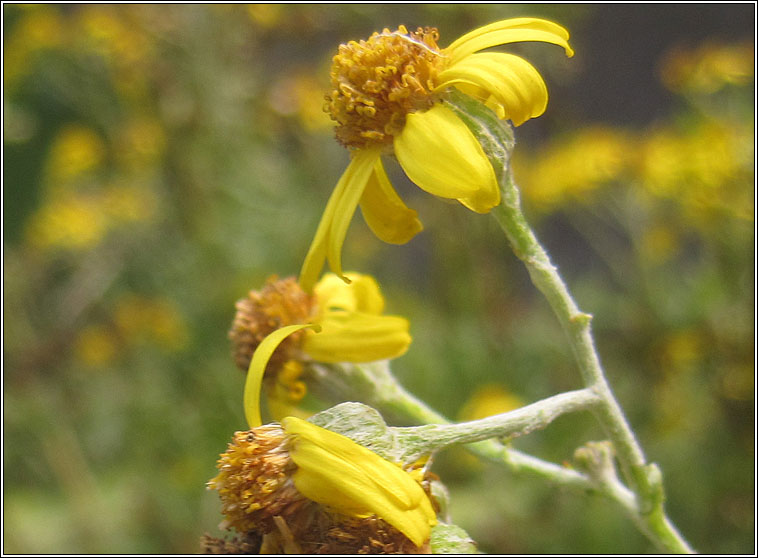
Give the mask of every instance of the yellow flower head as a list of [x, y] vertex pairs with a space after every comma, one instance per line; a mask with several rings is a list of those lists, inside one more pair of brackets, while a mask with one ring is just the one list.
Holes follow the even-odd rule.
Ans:
[[436, 516], [428, 497], [418, 482], [401, 467], [388, 461], [346, 437], [294, 417], [286, 417], [282, 423], [286, 432], [294, 438], [291, 449], [291, 457], [298, 467], [293, 476], [295, 485], [300, 492], [309, 499], [349, 516], [362, 517], [376, 515], [403, 533], [417, 546], [421, 546], [429, 537], [430, 529], [436, 522]]
[[455, 199], [474, 212], [485, 213], [501, 201], [495, 173], [482, 147], [464, 122], [443, 102], [447, 91], [453, 87], [485, 103], [502, 119], [510, 119], [516, 126], [543, 113], [547, 104], [547, 88], [536, 69], [520, 57], [506, 53], [478, 52], [491, 47], [521, 41], [542, 41], [562, 46], [569, 57], [573, 55], [565, 28], [548, 21], [531, 18], [515, 18], [494, 23], [465, 34], [446, 48], [438, 48], [438, 30], [429, 28], [409, 32], [403, 25], [393, 32], [374, 33], [368, 40], [343, 44], [334, 58], [331, 72], [332, 90], [327, 96], [326, 108], [335, 122], [337, 139], [352, 151], [352, 159], [329, 200], [301, 271], [300, 283], [307, 292], [311, 292], [326, 259], [334, 272], [344, 278], [341, 268], [341, 248], [354, 211], [359, 204], [368, 225], [380, 239], [392, 244], [404, 244], [422, 229], [417, 213], [405, 206], [391, 185], [382, 165], [381, 153], [393, 152], [409, 178], [423, 190], [440, 197]]
[[300, 379], [304, 362], [310, 360], [329, 363], [344, 362], [369, 362], [398, 357], [406, 352], [411, 342], [408, 320], [399, 316], [383, 315], [384, 299], [376, 281], [370, 276], [348, 272], [352, 283], [348, 284], [332, 274], [326, 274], [315, 287], [313, 295], [306, 295], [293, 278], [282, 279], [270, 278], [261, 291], [251, 291], [246, 298], [237, 302], [237, 312], [229, 335], [233, 343], [235, 360], [239, 367], [248, 371], [246, 401], [255, 402], [256, 409], [262, 379], [265, 374], [270, 410], [275, 418], [293, 413], [292, 408], [305, 396], [306, 386]]
[[437, 518], [430, 500], [421, 484], [401, 467], [388, 461], [346, 437], [294, 417], [287, 417], [279, 424], [260, 425], [248, 431], [237, 432], [218, 461], [219, 474], [208, 482], [208, 488], [219, 492], [225, 517], [222, 528], [231, 528], [253, 541], [253, 534], [260, 535], [260, 552], [313, 552], [313, 548], [341, 550], [345, 553], [356, 553], [364, 547], [379, 553], [389, 548], [401, 551], [413, 551], [427, 542]]

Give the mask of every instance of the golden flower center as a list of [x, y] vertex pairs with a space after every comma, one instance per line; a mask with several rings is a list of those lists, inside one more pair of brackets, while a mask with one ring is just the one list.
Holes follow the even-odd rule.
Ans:
[[408, 113], [430, 108], [434, 101], [432, 94], [437, 73], [441, 70], [444, 59], [436, 43], [440, 35], [435, 28], [419, 28], [414, 32], [408, 32], [404, 26], [400, 26], [394, 33], [385, 28], [382, 33], [374, 33], [369, 39], [340, 45], [338, 54], [334, 56], [331, 72], [332, 91], [327, 96], [325, 109], [337, 123], [336, 134], [338, 141], [347, 147], [362, 148], [372, 145], [390, 144], [395, 136], [402, 130]]
[[227, 451], [220, 455], [217, 465], [219, 474], [208, 482], [208, 489], [218, 490], [222, 505], [222, 511], [226, 517], [224, 526], [234, 528], [239, 534], [254, 531], [264, 533], [274, 529], [274, 516], [297, 511], [309, 502], [297, 490], [291, 477], [296, 467], [290, 457], [288, 448], [289, 440], [280, 426], [272, 424], [261, 426], [252, 430], [235, 432], [232, 442], [228, 444]]

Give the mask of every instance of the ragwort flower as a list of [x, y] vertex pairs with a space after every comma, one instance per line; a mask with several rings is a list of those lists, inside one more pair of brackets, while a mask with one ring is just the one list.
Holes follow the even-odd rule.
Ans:
[[566, 29], [554, 23], [536, 18], [515, 18], [501, 21], [482, 27], [464, 35], [445, 48], [438, 48], [438, 30], [430, 28], [410, 32], [402, 25], [394, 33], [387, 29], [364, 40], [341, 45], [331, 68], [332, 89], [325, 108], [336, 122], [337, 140], [351, 150], [352, 159], [330, 197], [301, 271], [300, 284], [309, 293], [318, 278], [326, 259], [334, 272], [344, 278], [341, 267], [341, 248], [352, 216], [359, 204], [367, 224], [378, 237], [387, 243], [404, 244], [423, 228], [416, 213], [406, 206], [392, 187], [383, 167], [381, 154], [393, 153], [409, 178], [422, 189], [439, 197], [457, 200], [472, 211], [485, 214], [501, 200], [495, 173], [482, 147], [463, 121], [444, 103], [446, 92], [453, 87], [485, 103], [502, 119], [510, 119], [516, 126], [545, 112], [548, 96], [544, 81], [533, 66], [518, 56], [496, 52], [478, 52], [491, 47], [520, 41], [540, 41], [562, 46], [569, 57], [573, 55]]
[[[233, 343], [235, 360], [240, 369], [249, 370], [254, 352], [271, 351], [266, 360], [264, 383], [269, 400], [269, 409], [275, 418], [294, 413], [294, 408], [305, 395], [306, 387], [300, 378], [304, 362], [315, 361], [328, 363], [345, 362], [369, 362], [398, 357], [405, 353], [411, 341], [408, 322], [404, 317], [383, 314], [384, 300], [377, 282], [371, 276], [355, 273], [346, 273], [352, 282], [348, 285], [333, 274], [326, 274], [315, 287], [312, 295], [305, 294], [293, 278], [281, 279], [272, 276], [261, 291], [252, 291], [236, 304], [237, 312], [229, 335]], [[252, 380], [248, 371], [248, 382], [252, 381], [251, 388], [260, 390], [260, 379], [256, 382]], [[278, 344], [263, 343], [270, 338], [280, 338]], [[252, 397], [257, 401], [258, 393]]]
[[[261, 425], [259, 397], [261, 382], [270, 358], [282, 341], [295, 332], [320, 326], [297, 324], [280, 328], [265, 337], [253, 354], [245, 386], [244, 403], [246, 417], [251, 430], [237, 433], [218, 461], [219, 473], [207, 486], [219, 492], [225, 520], [221, 527], [233, 528], [242, 535], [258, 534], [261, 541], [260, 552], [301, 552], [317, 543], [317, 548], [344, 548], [328, 537], [338, 532], [352, 539], [352, 550], [404, 549], [411, 542], [410, 551], [424, 546], [436, 521], [436, 514], [424, 488], [409, 472], [346, 437], [293, 416], [284, 417], [279, 424]], [[334, 285], [332, 302], [348, 306], [355, 301], [344, 292]], [[361, 529], [355, 522], [369, 522]]]
[[218, 474], [208, 482], [208, 488], [218, 491], [225, 519], [219, 527], [234, 530], [247, 542], [260, 544], [260, 553], [314, 553], [314, 549], [357, 553], [364, 549], [377, 553], [390, 551], [416, 552], [428, 542], [431, 528], [436, 522], [436, 515], [425, 487], [410, 473], [346, 437], [295, 417], [285, 417], [280, 424], [253, 425], [250, 430], [236, 432], [217, 462]]

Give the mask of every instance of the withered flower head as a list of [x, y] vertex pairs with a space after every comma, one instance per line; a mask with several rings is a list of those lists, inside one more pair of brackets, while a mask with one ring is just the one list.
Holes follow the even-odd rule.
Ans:
[[255, 541], [260, 541], [260, 553], [401, 553], [424, 552], [428, 549], [430, 527], [437, 521], [426, 483], [419, 483], [407, 472], [347, 438], [296, 418], [288, 417], [282, 426], [275, 424], [260, 426], [244, 432], [236, 432], [232, 441], [218, 461], [219, 474], [208, 483], [208, 488], [219, 492], [225, 518], [220, 527], [236, 531], [238, 538], [227, 541], [206, 537], [202, 543], [206, 552], [242, 551]]
[[219, 474], [208, 482], [208, 489], [218, 490], [222, 503], [222, 513], [227, 517], [220, 527], [233, 528], [240, 534], [255, 531], [264, 533], [274, 529], [274, 516], [291, 515], [309, 501], [295, 488], [292, 475], [296, 467], [289, 454], [287, 437], [279, 424], [269, 424], [247, 431], [236, 431], [227, 451], [220, 455], [217, 465]]
[[[272, 275], [260, 291], [251, 290], [246, 298], [239, 300], [236, 304], [236, 314], [228, 336], [232, 342], [235, 362], [240, 369], [247, 371], [255, 350], [263, 339], [272, 332], [284, 326], [309, 322], [316, 311], [314, 296], [305, 293], [293, 277], [282, 279]], [[280, 345], [269, 362], [267, 370], [278, 370], [286, 361], [291, 359], [300, 346], [305, 332], [298, 332], [293, 334]]]

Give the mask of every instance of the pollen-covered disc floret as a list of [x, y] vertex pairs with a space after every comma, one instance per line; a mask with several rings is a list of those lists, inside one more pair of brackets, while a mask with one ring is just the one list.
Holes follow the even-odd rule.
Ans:
[[219, 474], [208, 482], [208, 488], [218, 491], [222, 504], [222, 511], [226, 518], [221, 528], [233, 528], [239, 533], [257, 532], [265, 533], [275, 529], [274, 516], [293, 516], [309, 502], [296, 488], [292, 479], [292, 474], [296, 467], [289, 454], [287, 437], [279, 424], [269, 424], [247, 431], [236, 432], [226, 451], [220, 457], [217, 464]]
[[437, 45], [439, 34], [435, 28], [419, 28], [414, 32], [409, 32], [402, 24], [394, 33], [385, 28], [381, 33], [375, 33], [367, 40], [353, 41], [340, 45], [338, 54], [334, 56], [331, 72], [332, 92], [326, 96], [327, 103], [325, 109], [337, 123], [336, 132], [337, 139], [347, 147], [362, 148], [374, 145], [391, 144], [395, 135], [402, 131], [407, 113], [429, 109], [435, 101], [432, 94], [436, 73], [442, 69], [443, 57]]
[[[276, 422], [236, 433], [217, 463], [218, 475], [207, 483], [208, 488], [219, 493], [225, 518], [219, 528], [237, 532], [231, 540], [204, 536], [202, 544], [205, 553], [318, 554], [371, 554], [428, 552], [428, 533], [415, 543], [407, 535], [416, 533], [403, 523], [395, 525], [397, 517], [382, 518], [368, 510], [355, 511], [357, 503], [348, 498], [339, 506], [324, 504], [307, 497], [297, 485], [297, 470], [311, 482], [324, 465], [321, 461], [311, 463], [307, 453], [312, 442], [290, 432]], [[335, 470], [335, 474], [347, 487], [356, 469], [368, 466], [359, 459], [354, 463], [345, 460], [357, 445], [347, 440], [348, 449], [338, 447], [332, 448], [342, 469]], [[401, 515], [413, 523], [414, 513], [402, 506], [406, 496], [403, 486], [394, 486], [393, 497], [397, 499]], [[423, 501], [430, 497], [428, 512], [433, 519], [429, 478], [419, 479]], [[326, 490], [340, 492], [340, 488], [329, 484], [328, 476], [322, 480]], [[371, 499], [371, 494], [353, 494], [356, 499]], [[306, 432], [320, 432], [319, 427], [306, 425]], [[292, 457], [292, 452], [298, 450], [300, 465]], [[372, 460], [382, 461], [375, 455]], [[334, 436], [327, 433], [327, 440]]]
[[[281, 327], [294, 324], [307, 323], [316, 311], [314, 297], [305, 293], [294, 278], [280, 279], [274, 276], [268, 279], [264, 287], [259, 291], [251, 290], [246, 298], [239, 300], [236, 304], [236, 314], [228, 336], [232, 340], [235, 363], [243, 370], [247, 371], [256, 348], [267, 335]], [[294, 356], [293, 351], [301, 345], [304, 332], [296, 332], [286, 339], [272, 356], [267, 369], [278, 370], [283, 364]]]

